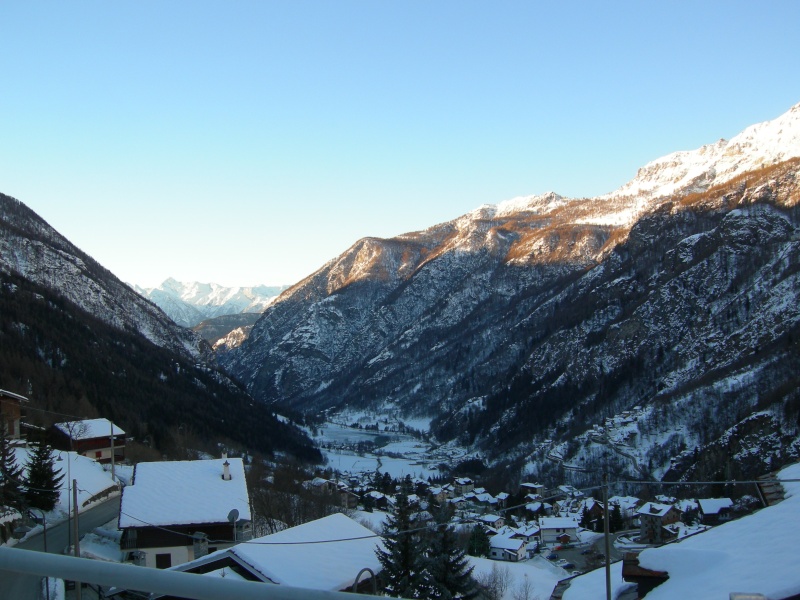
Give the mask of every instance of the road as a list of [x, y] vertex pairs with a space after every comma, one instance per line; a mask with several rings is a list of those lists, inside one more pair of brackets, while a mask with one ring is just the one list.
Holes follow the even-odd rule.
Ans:
[[[7, 600], [39, 600], [40, 583], [41, 577], [30, 575], [22, 575], [10, 572], [0, 571], [0, 599]], [[119, 513], [120, 497], [116, 496], [84, 512], [79, 514], [79, 531], [81, 536], [117, 517]], [[47, 527], [47, 551], [53, 553], [62, 553], [68, 545], [68, 521]], [[15, 548], [26, 551], [44, 551], [44, 537], [41, 533], [28, 538], [25, 542], [18, 544]]]

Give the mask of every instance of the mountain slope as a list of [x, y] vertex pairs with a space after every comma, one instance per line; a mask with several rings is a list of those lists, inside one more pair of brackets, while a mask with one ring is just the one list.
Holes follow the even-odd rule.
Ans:
[[110, 417], [133, 437], [162, 452], [185, 452], [185, 439], [190, 438], [209, 451], [216, 452], [215, 442], [263, 452], [283, 451], [316, 461], [321, 457], [301, 431], [278, 420], [267, 406], [253, 402], [251, 397], [225, 375], [203, 362], [209, 346], [197, 335], [174, 324], [157, 307], [134, 292], [88, 256], [83, 254], [20, 202], [0, 194], [0, 380], [2, 387], [29, 397], [27, 422], [44, 427], [66, 415]]
[[456, 220], [389, 240], [366, 238], [282, 295], [255, 325], [248, 340], [221, 359], [257, 399], [310, 411], [357, 406], [393, 408], [402, 414], [434, 416], [434, 430], [440, 440], [459, 439], [496, 461], [513, 459], [519, 465], [546, 470], [542, 450], [555, 434], [573, 436], [617, 412], [639, 404], [652, 408], [703, 404], [724, 411], [737, 404], [732, 414], [712, 412], [711, 425], [703, 435], [688, 430], [704, 422], [697, 413], [670, 454], [645, 456], [652, 472], [662, 475], [671, 458], [692, 445], [704, 447], [759, 408], [767, 408], [795, 439], [797, 402], [793, 388], [798, 316], [797, 172], [800, 153], [800, 104], [774, 121], [749, 128], [731, 141], [654, 161], [618, 192], [592, 199], [572, 200], [551, 193], [480, 208]]
[[154, 343], [185, 356], [201, 357], [208, 354], [208, 346], [199, 335], [179, 327], [154, 305], [137, 294], [93, 259], [78, 249], [20, 201], [0, 193], [0, 273], [18, 273], [24, 278], [56, 292], [104, 322], [118, 329], [138, 332]]

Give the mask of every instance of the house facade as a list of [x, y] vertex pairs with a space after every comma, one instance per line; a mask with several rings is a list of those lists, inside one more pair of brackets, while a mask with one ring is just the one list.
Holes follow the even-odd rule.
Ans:
[[569, 517], [543, 517], [539, 520], [541, 540], [544, 544], [567, 543], [571, 543], [577, 541], [578, 522], [574, 519]]
[[637, 512], [640, 522], [640, 535], [639, 539], [642, 543], [653, 544], [658, 544], [666, 542], [674, 537], [674, 533], [665, 527], [679, 521], [681, 516], [680, 512], [675, 506], [650, 502], [646, 502]]
[[132, 483], [123, 489], [120, 511], [119, 526], [122, 531], [121, 547], [128, 559], [147, 567], [166, 568], [187, 562], [213, 551], [229, 547], [238, 542], [252, 539], [250, 504], [242, 458], [224, 458], [209, 460], [140, 463], [135, 466]]
[[21, 435], [21, 421], [23, 405], [29, 403], [26, 397], [4, 390], [0, 390], [0, 427], [2, 427], [10, 439], [20, 439]]
[[115, 463], [125, 459], [125, 432], [106, 418], [57, 423], [51, 428], [54, 447], [61, 450], [71, 450], [102, 463], [111, 463], [113, 454]]
[[[328, 592], [351, 591], [358, 576], [358, 592], [369, 593], [373, 583], [368, 572], [361, 573], [366, 568], [376, 574], [382, 569], [376, 553], [377, 548], [383, 548], [381, 540], [368, 529], [343, 514], [338, 513], [253, 540], [253, 544], [241, 544], [209, 554], [182, 565], [176, 566], [173, 570], [198, 574], [211, 574], [273, 585], [280, 585]], [[126, 590], [116, 590], [111, 597], [128, 598]], [[164, 600], [178, 597], [157, 595], [153, 597]], [[277, 594], [265, 591], [265, 599]]]

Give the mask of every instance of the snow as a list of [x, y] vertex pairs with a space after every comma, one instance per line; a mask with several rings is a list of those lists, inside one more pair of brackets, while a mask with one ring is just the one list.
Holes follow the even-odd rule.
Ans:
[[382, 533], [384, 525], [388, 519], [390, 513], [378, 510], [374, 510], [370, 512], [358, 510], [354, 510], [351, 514], [352, 518], [372, 531], [376, 533]]
[[[60, 423], [55, 425], [58, 429], [66, 435], [71, 436], [73, 440], [85, 440], [103, 437], [108, 438], [111, 436], [112, 424], [108, 419], [102, 418], [95, 419]], [[125, 434], [124, 430], [113, 424], [113, 436], [120, 436]]]
[[[163, 462], [143, 462], [136, 465], [133, 484], [126, 487], [123, 493], [120, 514], [120, 527], [141, 527], [149, 525], [165, 526], [169, 525], [211, 523], [226, 523], [229, 512], [237, 508], [240, 520], [251, 521], [250, 506], [242, 459], [238, 457], [206, 460]], [[222, 479], [225, 460], [229, 463], [232, 478], [227, 481]]]
[[709, 499], [699, 499], [698, 502], [703, 513], [707, 515], [718, 514], [723, 509], [732, 509], [733, 505], [733, 501], [729, 498], [711, 498]]
[[550, 563], [541, 557], [537, 557], [529, 561], [517, 562], [504, 562], [481, 558], [467, 556], [470, 565], [474, 567], [473, 576], [477, 579], [491, 575], [493, 569], [508, 573], [509, 583], [502, 600], [513, 600], [527, 581], [531, 585], [532, 598], [549, 598], [558, 582], [569, 575], [566, 571]]
[[[785, 482], [786, 499], [778, 504], [761, 510], [753, 514], [711, 529], [701, 534], [688, 537], [679, 543], [644, 550], [639, 555], [640, 565], [645, 568], [669, 572], [669, 579], [647, 594], [647, 600], [664, 600], [678, 598], [725, 598], [733, 591], [765, 594], [768, 598], [778, 599], [800, 594], [800, 572], [797, 568], [797, 544], [800, 537], [800, 482]], [[574, 579], [564, 596], [564, 600], [588, 600], [605, 598], [604, 570], [600, 569]], [[615, 590], [614, 597], [625, 586], [621, 579], [621, 562], [612, 565], [612, 581]], [[800, 479], [800, 462], [781, 470], [777, 476], [781, 479]]]
[[236, 556], [274, 583], [301, 588], [334, 591], [342, 590], [350, 586], [361, 569], [368, 567], [377, 573], [380, 567], [375, 548], [382, 547], [381, 537], [343, 514], [338, 513], [219, 551], [197, 560], [180, 566], [179, 570], [187, 570], [200, 563], [205, 564], [231, 555]]
[[[71, 484], [70, 478], [77, 482], [79, 512], [88, 508], [90, 499], [103, 494], [101, 501], [117, 493], [115, 483], [101, 465], [92, 459], [85, 457], [74, 452], [52, 451], [56, 471], [64, 476], [61, 485], [58, 503], [52, 514], [65, 516], [72, 503]], [[25, 469], [32, 454], [32, 449], [17, 447], [15, 451], [17, 464]], [[102, 493], [108, 491], [108, 496]]]

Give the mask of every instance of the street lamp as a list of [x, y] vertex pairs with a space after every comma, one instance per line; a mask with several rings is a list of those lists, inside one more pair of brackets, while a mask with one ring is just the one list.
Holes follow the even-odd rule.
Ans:
[[[68, 547], [71, 546], [71, 531], [72, 527], [71, 522], [72, 515], [71, 504], [72, 487], [71, 470], [71, 462], [69, 452], [67, 452], [67, 464], [68, 474], [67, 473], [68, 482]], [[61, 451], [59, 451], [59, 455], [57, 461], [61, 462], [63, 460]]]

